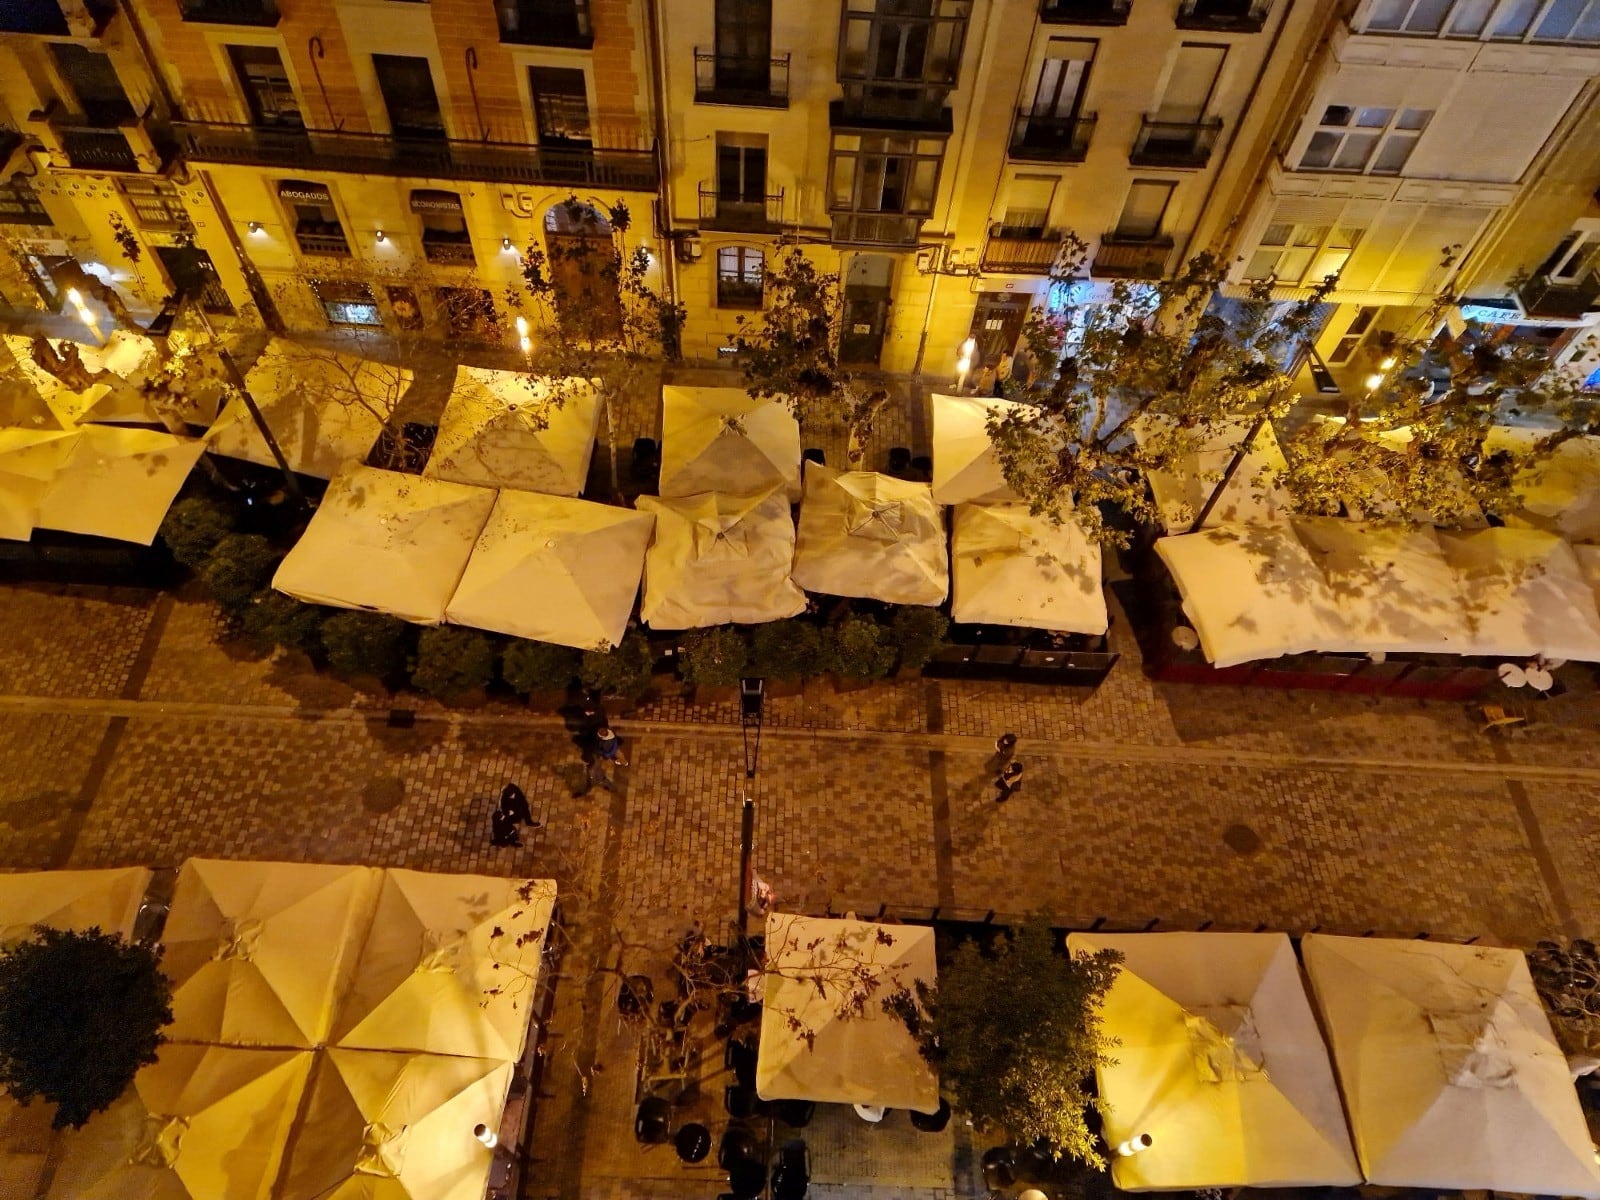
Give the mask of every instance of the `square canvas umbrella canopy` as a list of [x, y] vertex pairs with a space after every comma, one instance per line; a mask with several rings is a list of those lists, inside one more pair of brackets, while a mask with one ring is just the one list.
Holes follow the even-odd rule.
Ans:
[[150, 430], [88, 425], [80, 427], [71, 450], [40, 499], [36, 522], [38, 527], [150, 545], [166, 514], [204, 448], [202, 441]]
[[641, 619], [656, 629], [687, 629], [731, 623], [761, 623], [793, 616], [805, 609], [805, 594], [790, 579], [796, 532], [785, 492], [775, 485], [763, 493], [742, 496], [716, 493], [677, 498], [638, 497], [638, 509], [656, 515], [654, 539], [646, 556]]
[[530, 376], [524, 373], [457, 366], [454, 386], [444, 409], [424, 475], [458, 482], [575, 497], [584, 489], [602, 410], [591, 382], [571, 377], [558, 380]]
[[[274, 337], [247, 374], [244, 382], [292, 470], [323, 479], [333, 478], [346, 464], [364, 462], [414, 376], [410, 370], [312, 346], [303, 348]], [[211, 452], [268, 466], [277, 464], [241, 398], [235, 396], [219, 415], [206, 437]]]
[[[1506, 518], [1507, 525], [1543, 529], [1575, 542], [1600, 541], [1600, 437], [1582, 436], [1569, 439], [1534, 459], [1518, 472], [1513, 484], [1520, 501], [1520, 509]], [[1540, 439], [1554, 431], [1498, 425], [1485, 440], [1486, 453], [1503, 448], [1516, 453], [1529, 453]]]
[[35, 872], [0, 874], [0, 946], [27, 939], [36, 925], [81, 932], [95, 926], [105, 932], [129, 936], [153, 872], [145, 868], [120, 868], [99, 870]]
[[[1187, 533], [1220, 483], [1236, 452], [1249, 434], [1253, 422], [1249, 418], [1217, 422], [1211, 431], [1179, 432], [1165, 418], [1149, 415], [1132, 423], [1131, 429], [1140, 447], [1155, 453], [1172, 453], [1170, 469], [1153, 469], [1145, 472], [1164, 528], [1174, 534]], [[1262, 524], [1287, 520], [1293, 509], [1292, 497], [1273, 478], [1288, 466], [1270, 422], [1257, 429], [1232, 477], [1228, 481], [1206, 519], [1206, 527], [1234, 524]]]
[[800, 498], [800, 435], [798, 423], [784, 398], [756, 399], [740, 388], [668, 386], [662, 388], [662, 440], [659, 490], [662, 497], [686, 497], [704, 493], [757, 494], [780, 485], [791, 502]]
[[336, 1004], [348, 981], [374, 902], [380, 871], [370, 867], [189, 859], [181, 868], [164, 933], [164, 969], [173, 983], [174, 1022], [167, 1033], [176, 1040], [311, 1048], [326, 1039]]
[[37, 522], [40, 503], [57, 474], [79, 439], [77, 431], [7, 428], [0, 428], [0, 538], [28, 541]]
[[952, 544], [952, 619], [966, 623], [987, 623], [1099, 635], [1107, 632], [1108, 618], [1101, 573], [1101, 550], [1073, 519], [1057, 524], [1043, 516], [1034, 516], [1021, 504], [961, 504], [955, 508]]
[[421, 624], [441, 623], [477, 540], [495, 504], [495, 491], [406, 474], [357, 466], [334, 480], [301, 538], [281, 563], [273, 579], [273, 588], [309, 602], [388, 613]]
[[44, 399], [30, 380], [20, 375], [14, 378], [0, 378], [0, 429], [35, 431], [58, 431], [65, 428], [65, 421]]
[[1565, 1058], [1555, 1040], [1521, 951], [1420, 941], [1307, 935], [1302, 942], [1303, 959], [1329, 1038], [1360, 1160], [1368, 1181], [1377, 1185], [1591, 1197], [1600, 1196], [1600, 1168]]
[[545, 939], [557, 892], [553, 881], [436, 874], [394, 869], [386, 871], [373, 922], [356, 968], [354, 985], [339, 1013], [331, 1040], [344, 1048], [402, 1050], [508, 1061], [519, 1060], [526, 1040]]
[[804, 590], [834, 595], [864, 597], [891, 603], [935, 605], [945, 600], [950, 582], [942, 510], [933, 500], [930, 486], [871, 472], [840, 473], [813, 462], [807, 465], [792, 578]]
[[122, 1097], [80, 1129], [62, 1135], [61, 1158], [48, 1194], [50, 1200], [268, 1200], [313, 1059], [311, 1052], [168, 1043], [159, 1049], [157, 1062], [142, 1069]]
[[512, 1062], [426, 1054], [330, 1049], [318, 1056], [305, 1115], [290, 1143], [278, 1200], [483, 1200], [495, 1152], [471, 1135], [479, 1123], [498, 1131], [514, 1069]]
[[[75, 426], [85, 414], [112, 390], [112, 381], [94, 383], [81, 390], [72, 388], [45, 369], [33, 356], [34, 337], [27, 335], [9, 334], [4, 336], [4, 342], [17, 366], [20, 379], [31, 385], [50, 412], [54, 427], [69, 428]], [[98, 361], [90, 361], [91, 346], [73, 342], [86, 371], [100, 370]], [[62, 339], [46, 339], [51, 348], [60, 353], [68, 343]]]
[[1104, 1137], [1113, 1146], [1147, 1133], [1153, 1143], [1140, 1154], [1112, 1159], [1112, 1181], [1122, 1190], [1264, 1187], [1354, 1186], [1361, 1182], [1328, 1055], [1301, 982], [1299, 965], [1286, 934], [1186, 933], [1114, 935], [1072, 933], [1067, 942], [1070, 952], [1120, 951], [1125, 959], [1103, 1004], [1102, 1032], [1116, 1041], [1110, 1062], [1097, 1068], [1100, 1098], [1105, 1102]]
[[[903, 1022], [882, 1010], [881, 999], [902, 987], [914, 993], [918, 980], [930, 986], [936, 983], [935, 942], [933, 929], [773, 913], [767, 921], [763, 1005], [757, 1067], [757, 1094], [764, 1100], [798, 1099], [936, 1112], [940, 1103], [938, 1081]], [[858, 969], [867, 968], [878, 980], [878, 987], [860, 1011], [847, 1014]]]
[[933, 394], [931, 398], [933, 431], [933, 466], [932, 493], [936, 502], [943, 505], [1014, 502], [1020, 499], [1004, 478], [986, 425], [991, 414], [1001, 415], [1026, 410], [1027, 406], [1001, 399]]
[[1471, 636], [1463, 653], [1508, 657], [1542, 656], [1591, 662], [1600, 661], [1600, 614], [1596, 610], [1594, 595], [1570, 546], [1554, 534], [1528, 529], [1493, 528], [1464, 533], [1440, 531], [1438, 536], [1444, 554], [1457, 574]]
[[654, 518], [649, 514], [588, 501], [529, 492], [500, 491], [444, 615], [449, 622], [588, 650], [614, 647], [623, 636], [637, 593]]
[[[1381, 468], [1369, 467], [1359, 472], [1348, 466], [1344, 470], [1357, 482], [1340, 496], [1349, 514], [1360, 520], [1438, 522], [1453, 528], [1482, 528], [1486, 523], [1483, 513], [1458, 469], [1440, 460], [1433, 489], [1440, 512], [1420, 508], [1410, 512], [1402, 511], [1402, 500]], [[1368, 425], [1361, 433], [1362, 440], [1397, 456], [1408, 455], [1413, 436], [1411, 427], [1380, 428]], [[1316, 415], [1311, 418], [1312, 426], [1325, 429], [1327, 438], [1335, 437], [1347, 423], [1343, 418]], [[1348, 450], [1332, 452], [1334, 459], [1351, 456]]]

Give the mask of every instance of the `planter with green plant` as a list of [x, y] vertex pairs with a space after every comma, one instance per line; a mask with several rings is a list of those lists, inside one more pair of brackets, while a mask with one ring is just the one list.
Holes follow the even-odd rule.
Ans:
[[871, 680], [883, 678], [893, 669], [896, 655], [894, 647], [888, 642], [883, 628], [870, 618], [851, 613], [829, 627], [823, 634], [823, 657], [828, 669], [835, 677], [835, 686], [840, 690], [855, 690], [868, 685]]
[[412, 686], [441, 700], [459, 702], [471, 699], [484, 699], [486, 686], [494, 679], [496, 648], [491, 636], [477, 629], [455, 626], [440, 626], [423, 629], [418, 637], [417, 650], [410, 677]]
[[692, 690], [694, 701], [702, 703], [725, 701], [733, 698], [740, 680], [744, 677], [749, 656], [749, 646], [740, 630], [732, 626], [720, 626], [687, 633], [681, 642], [678, 657], [678, 669], [685, 683]]
[[569, 647], [523, 639], [514, 639], [506, 646], [501, 659], [501, 677], [508, 686], [526, 697], [529, 708], [541, 711], [554, 711], [566, 701], [570, 690], [578, 675], [581, 656], [578, 651]]
[[182, 565], [196, 571], [203, 567], [216, 545], [235, 528], [235, 515], [230, 507], [214, 499], [204, 496], [191, 496], [179, 501], [170, 508], [162, 522], [159, 533], [175, 560]]
[[257, 592], [267, 586], [283, 556], [265, 537], [253, 534], [228, 533], [217, 541], [199, 571], [201, 581], [216, 602], [231, 614], [238, 615], [250, 604]]
[[239, 614], [239, 629], [244, 638], [262, 649], [281, 647], [293, 651], [308, 652], [320, 647], [320, 628], [329, 611], [322, 607], [304, 603], [285, 594], [266, 588], [256, 592]]
[[949, 625], [949, 619], [938, 609], [924, 606], [906, 605], [896, 611], [889, 626], [888, 637], [897, 654], [898, 675], [903, 678], [920, 676], [923, 669], [943, 644]]
[[769, 696], [799, 695], [806, 679], [820, 676], [826, 668], [823, 658], [822, 633], [814, 623], [797, 618], [789, 618], [754, 626], [750, 636], [750, 656], [746, 668], [747, 675], [766, 680], [765, 692]]
[[368, 677], [382, 685], [395, 681], [405, 663], [410, 628], [406, 623], [388, 615], [365, 611], [341, 611], [326, 619], [320, 629], [320, 639], [330, 666], [337, 673], [348, 678]]
[[608, 651], [583, 651], [579, 669], [580, 682], [587, 688], [616, 698], [630, 705], [638, 702], [650, 689], [654, 664], [654, 655], [645, 636], [637, 629], [630, 629], [616, 648]]

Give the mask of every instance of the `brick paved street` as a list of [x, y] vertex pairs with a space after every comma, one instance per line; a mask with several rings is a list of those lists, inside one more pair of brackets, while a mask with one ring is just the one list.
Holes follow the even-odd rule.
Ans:
[[[975, 915], [1042, 910], [1068, 922], [1130, 926], [1370, 930], [1526, 943], [1551, 932], [1600, 934], [1600, 897], [1593, 881], [1600, 844], [1600, 697], [1580, 672], [1567, 696], [1529, 704], [1530, 727], [1508, 737], [1480, 735], [1467, 706], [1365, 698], [1158, 686], [1146, 681], [1120, 619], [1112, 631], [1125, 659], [1097, 693], [909, 680], [849, 693], [771, 699], [756, 787], [755, 864], [790, 909]], [[617, 723], [632, 745], [619, 792], [574, 796], [582, 770], [563, 722], [502, 699], [455, 710], [422, 698], [369, 694], [313, 672], [295, 656], [263, 656], [226, 642], [210, 605], [189, 595], [19, 586], [0, 588], [0, 865], [10, 868], [144, 864], [172, 867], [189, 855], [308, 859], [556, 877], [574, 938], [558, 995], [530, 1196], [715, 1196], [715, 1175], [685, 1173], [666, 1151], [647, 1159], [630, 1142], [633, 1043], [590, 961], [615, 965], [618, 942], [663, 947], [694, 918], [715, 926], [734, 913], [743, 753], [734, 706], [662, 700]], [[543, 826], [514, 851], [487, 846], [489, 800], [508, 778], [522, 783]], [[995, 732], [1020, 733], [1027, 785], [1004, 806], [993, 803], [987, 762]], [[819, 1195], [870, 1197], [861, 1163], [818, 1133]], [[879, 1144], [885, 1170], [911, 1170], [918, 1195], [950, 1196], [950, 1184], [900, 1160], [932, 1149], [894, 1142], [891, 1130]], [[418, 711], [413, 729], [390, 729], [383, 718], [395, 704]]]

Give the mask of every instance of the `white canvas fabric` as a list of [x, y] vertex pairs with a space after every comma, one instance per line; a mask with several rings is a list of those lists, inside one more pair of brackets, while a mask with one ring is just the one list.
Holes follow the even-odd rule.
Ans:
[[546, 934], [557, 894], [554, 881], [427, 873], [392, 868], [385, 872], [371, 928], [354, 971], [354, 983], [337, 1016], [330, 1042], [346, 1048], [414, 1051], [512, 1062], [519, 1058], [525, 1045]]
[[[1429, 523], [1440, 519], [1447, 527], [1468, 529], [1485, 527], [1486, 520], [1480, 507], [1468, 488], [1465, 479], [1453, 470], [1438, 476], [1443, 513], [1436, 515], [1422, 509], [1405, 513], [1383, 473], [1374, 467], [1359, 471], [1346, 467], [1354, 483], [1341, 497], [1351, 517], [1376, 521], [1409, 521]], [[1386, 429], [1368, 428], [1362, 434], [1363, 438], [1396, 454], [1405, 454], [1413, 436], [1410, 426]], [[1345, 426], [1344, 418], [1315, 415], [1311, 419], [1314, 425], [1326, 428], [1328, 437], [1335, 437]]]
[[162, 967], [174, 984], [174, 1021], [167, 1034], [176, 1040], [314, 1048], [327, 1038], [335, 1006], [348, 981], [375, 902], [380, 872], [375, 868], [313, 864], [190, 859], [182, 865], [163, 937], [166, 952]]
[[656, 518], [654, 537], [646, 557], [641, 618], [656, 629], [687, 629], [731, 623], [760, 623], [793, 616], [805, 609], [805, 595], [790, 578], [795, 542], [795, 528], [787, 496], [779, 485], [754, 495], [705, 494], [676, 498], [638, 497], [636, 505]]
[[891, 603], [937, 605], [945, 599], [950, 581], [942, 511], [933, 499], [930, 486], [871, 472], [838, 472], [813, 462], [807, 464], [792, 579], [808, 592], [871, 598]]
[[1207, 659], [1219, 667], [1348, 644], [1349, 636], [1336, 598], [1318, 566], [1288, 523], [1211, 527], [1196, 533], [1157, 539], [1156, 549], [1175, 581]]
[[22, 431], [60, 431], [66, 427], [64, 420], [44, 399], [31, 381], [19, 373], [16, 377], [0, 378], [0, 429]]
[[[364, 461], [414, 375], [410, 370], [323, 349], [299, 349], [282, 339], [273, 338], [247, 374], [245, 382], [292, 471], [331, 480], [345, 465]], [[241, 398], [235, 397], [225, 406], [206, 436], [213, 453], [270, 466], [276, 463]]]
[[496, 493], [487, 489], [358, 466], [335, 478], [299, 541], [281, 563], [271, 585], [277, 590], [309, 602], [380, 611], [422, 624], [440, 624], [495, 501]]
[[[1146, 473], [1164, 527], [1171, 534], [1187, 533], [1211, 494], [1219, 485], [1238, 447], [1249, 433], [1253, 420], [1245, 418], [1218, 424], [1193, 452], [1178, 456], [1172, 470], [1151, 470]], [[1273, 478], [1287, 467], [1286, 461], [1271, 424], [1265, 422], [1257, 432], [1241, 462], [1206, 519], [1205, 528], [1237, 524], [1252, 525], [1285, 522], [1293, 512], [1293, 499]], [[1132, 423], [1131, 429], [1140, 446], [1149, 446], [1174, 435], [1159, 417], [1147, 416]]]
[[621, 642], [636, 598], [654, 518], [649, 514], [588, 501], [529, 492], [501, 491], [477, 540], [444, 615], [448, 622], [584, 649], [607, 649]]
[[781, 485], [791, 502], [800, 498], [800, 433], [796, 419], [783, 399], [764, 400], [753, 398], [744, 389], [668, 386], [662, 387], [662, 440], [659, 490], [662, 497], [685, 497], [705, 493], [756, 494]]
[[1301, 951], [1334, 1056], [1360, 1161], [1368, 1181], [1380, 1185], [1590, 1197], [1600, 1196], [1600, 1168], [1567, 1066], [1538, 999], [1522, 951], [1421, 941], [1307, 935]]
[[145, 868], [119, 868], [99, 870], [29, 872], [0, 874], [0, 946], [27, 939], [36, 925], [79, 932], [96, 926], [105, 932], [129, 936], [153, 872]]
[[961, 504], [955, 508], [952, 541], [952, 618], [957, 622], [999, 624], [1087, 634], [1104, 634], [1109, 626], [1101, 575], [1101, 550], [1074, 520], [1056, 524], [1046, 517], [1033, 515], [1021, 504]]
[[584, 490], [600, 418], [600, 403], [591, 382], [571, 377], [557, 382], [523, 373], [458, 366], [452, 391], [441, 416], [436, 439], [423, 475], [464, 483], [574, 497]]
[[197, 439], [180, 438], [164, 432], [99, 425], [80, 426], [71, 449], [38, 502], [36, 526], [149, 545], [205, 445]]
[[1104, 1137], [1111, 1146], [1149, 1133], [1153, 1145], [1139, 1154], [1112, 1158], [1112, 1178], [1118, 1189], [1134, 1191], [1242, 1187], [1354, 1186], [1361, 1182], [1328, 1055], [1303, 987], [1294, 950], [1285, 934], [1178, 933], [1115, 935], [1072, 933], [1066, 942], [1071, 952], [1118, 949], [1125, 960], [1104, 1002], [1102, 1031], [1116, 1040], [1111, 1063], [1098, 1067], [1099, 1094], [1106, 1103]]
[[[938, 1081], [902, 1022], [882, 1010], [881, 998], [902, 987], [915, 991], [915, 982], [936, 983], [934, 933], [930, 927], [886, 926], [853, 920], [824, 919], [774, 913], [767, 920], [763, 1008], [757, 1067], [757, 1094], [765, 1100], [793, 1099], [899, 1108], [931, 1113], [939, 1107]], [[839, 981], [841, 961], [869, 969], [881, 982], [860, 1014], [841, 1019], [838, 1013], [848, 987]]]
[[[31, 384], [52, 415], [55, 426], [68, 429], [89, 418], [90, 410], [97, 410], [102, 414], [99, 420], [126, 418], [116, 415], [118, 410], [130, 410], [133, 419], [140, 423], [156, 422], [157, 418], [138, 391], [119, 386], [121, 379], [108, 379], [81, 390], [71, 388], [46, 370], [32, 355], [33, 336], [8, 333], [4, 338], [7, 348], [18, 366], [22, 379]], [[46, 341], [58, 354], [68, 345], [74, 346], [85, 369], [93, 373], [105, 368], [97, 348], [81, 343], [52, 338]]]
[[1004, 478], [987, 429], [990, 413], [1006, 414], [1026, 407], [1015, 402], [1002, 399], [934, 394], [930, 397], [932, 410], [933, 460], [932, 493], [936, 502], [944, 505], [1013, 502], [1020, 499]]
[[1595, 597], [1570, 546], [1555, 535], [1536, 530], [1493, 528], [1466, 533], [1439, 532], [1441, 548], [1459, 578], [1470, 636], [1466, 653], [1507, 657], [1545, 657], [1600, 662], [1600, 613], [1596, 612]]
[[37, 522], [40, 504], [54, 479], [79, 439], [78, 431], [11, 428], [0, 428], [0, 538], [28, 541]]
[[[1517, 475], [1513, 484], [1520, 500], [1520, 510], [1507, 516], [1506, 525], [1546, 530], [1574, 542], [1600, 542], [1600, 437], [1586, 436], [1569, 439], [1550, 451], [1540, 455]], [[1494, 429], [1484, 443], [1487, 452], [1502, 448], [1518, 452], [1530, 452], [1537, 441], [1553, 431], [1503, 426]]]
[[304, 1117], [291, 1140], [277, 1200], [483, 1200], [495, 1152], [471, 1135], [478, 1124], [498, 1131], [512, 1077], [513, 1063], [447, 1056], [332, 1049], [319, 1056]]
[[160, 1048], [157, 1062], [142, 1069], [122, 1097], [79, 1130], [62, 1134], [61, 1159], [48, 1194], [50, 1200], [268, 1200], [313, 1057], [309, 1052], [168, 1043]]

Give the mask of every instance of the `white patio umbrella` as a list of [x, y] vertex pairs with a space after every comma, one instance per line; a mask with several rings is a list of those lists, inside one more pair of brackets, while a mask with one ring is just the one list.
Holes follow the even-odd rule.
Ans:
[[[70, 428], [78, 422], [84, 413], [111, 390], [110, 382], [96, 383], [83, 390], [72, 389], [44, 368], [32, 355], [34, 339], [31, 335], [7, 334], [3, 338], [6, 348], [17, 365], [20, 381], [30, 384], [53, 416], [55, 427]], [[92, 348], [80, 343], [73, 343], [86, 370], [98, 370], [98, 364], [92, 366], [86, 355]], [[67, 343], [62, 339], [47, 339], [48, 345], [59, 353]]]
[[839, 473], [816, 463], [808, 463], [792, 578], [804, 590], [835, 595], [866, 597], [892, 603], [932, 605], [942, 603], [948, 591], [949, 572], [942, 514], [928, 486], [870, 472]]
[[311, 1052], [168, 1043], [159, 1048], [157, 1062], [142, 1069], [122, 1097], [79, 1130], [65, 1133], [61, 1141], [61, 1158], [48, 1193], [50, 1200], [268, 1200], [313, 1057]]
[[1108, 617], [1101, 576], [1101, 550], [1073, 519], [1057, 524], [1019, 504], [961, 504], [955, 508], [952, 544], [952, 619], [966, 623], [989, 623], [1099, 635], [1108, 631]]
[[[756, 1076], [758, 1096], [767, 1100], [797, 1099], [936, 1112], [939, 1106], [938, 1080], [903, 1022], [883, 1010], [880, 1000], [901, 988], [914, 992], [916, 983], [936, 984], [935, 942], [933, 929], [772, 913], [767, 920], [762, 1018]], [[862, 969], [877, 981], [870, 999], [858, 1013], [849, 1002]]]
[[0, 946], [27, 938], [36, 925], [81, 932], [95, 926], [108, 933], [130, 935], [152, 873], [148, 868], [135, 867], [94, 870], [51, 871], [0, 874]]
[[457, 482], [574, 497], [584, 490], [602, 410], [592, 382], [577, 378], [554, 380], [513, 372], [458, 366], [453, 387], [444, 409], [425, 475]]
[[1556, 1196], [1600, 1197], [1600, 1166], [1565, 1060], [1554, 1038], [1521, 951], [1420, 941], [1306, 935], [1301, 945], [1304, 961], [1332, 1048], [1359, 1157], [1368, 1181], [1382, 1186], [1488, 1190]]
[[[246, 375], [246, 385], [292, 470], [324, 479], [333, 478], [346, 464], [364, 462], [414, 375], [410, 370], [321, 348], [304, 348], [274, 337]], [[211, 452], [268, 466], [277, 464], [241, 398], [232, 398], [205, 436]]]
[[310, 1088], [306, 1112], [290, 1143], [279, 1200], [482, 1200], [495, 1155], [471, 1133], [478, 1124], [498, 1131], [515, 1064], [474, 1058], [334, 1048], [320, 1056]]
[[178, 1040], [254, 1045], [316, 1047], [327, 1037], [335, 1005], [353, 969], [356, 950], [372, 911], [381, 872], [373, 868], [316, 864], [190, 859], [182, 865], [164, 932], [164, 970], [172, 981], [174, 1021], [168, 1035]]
[[34, 431], [61, 431], [66, 423], [53, 407], [46, 402], [32, 382], [20, 375], [14, 378], [0, 378], [0, 429]]
[[1304, 991], [1294, 950], [1285, 934], [1182, 933], [1115, 935], [1076, 932], [1068, 936], [1069, 952], [1115, 949], [1125, 957], [1102, 1009], [1102, 1033], [1116, 1040], [1111, 1062], [1098, 1066], [1099, 1095], [1106, 1104], [1104, 1138], [1112, 1147], [1148, 1134], [1152, 1145], [1140, 1153], [1112, 1158], [1112, 1181], [1122, 1190], [1324, 1186], [1353, 1186], [1361, 1182], [1328, 1055]]
[[987, 429], [987, 422], [991, 414], [1004, 415], [1028, 407], [1005, 399], [932, 394], [931, 399], [933, 438], [933, 468], [932, 491], [935, 501], [943, 505], [1013, 502], [1021, 499], [1005, 481]]
[[1149, 414], [1133, 422], [1130, 428], [1140, 446], [1169, 457], [1171, 468], [1145, 472], [1164, 527], [1171, 534], [1187, 533], [1214, 491], [1222, 490], [1206, 519], [1206, 527], [1236, 524], [1262, 524], [1287, 520], [1293, 510], [1293, 498], [1275, 479], [1287, 467], [1286, 461], [1270, 422], [1262, 424], [1250, 439], [1236, 470], [1224, 488], [1221, 481], [1238, 448], [1244, 445], [1254, 423], [1250, 417], [1217, 422], [1207, 431], [1181, 431], [1161, 417]]
[[354, 972], [354, 983], [337, 1016], [330, 1042], [346, 1048], [398, 1050], [512, 1061], [521, 1058], [557, 889], [553, 881], [426, 873], [391, 868], [385, 874], [372, 925]]
[[1457, 575], [1470, 637], [1463, 653], [1508, 657], [1542, 657], [1600, 662], [1600, 612], [1571, 546], [1554, 534], [1528, 529], [1492, 528], [1470, 532], [1438, 532], [1442, 552]]
[[[1521, 503], [1518, 511], [1508, 515], [1505, 524], [1548, 530], [1576, 543], [1600, 540], [1600, 437], [1582, 436], [1566, 440], [1547, 452], [1534, 456], [1516, 476], [1513, 484]], [[1553, 431], [1545, 429], [1499, 426], [1492, 429], [1484, 447], [1487, 454], [1503, 448], [1517, 454], [1531, 454], [1535, 443]]]
[[273, 588], [309, 602], [380, 611], [422, 624], [440, 623], [465, 569], [475, 543], [494, 505], [496, 493], [487, 489], [358, 466], [334, 479], [301, 539], [281, 563], [273, 579]]
[[40, 503], [78, 440], [78, 431], [8, 428], [0, 428], [0, 538], [28, 541], [37, 522]]
[[740, 388], [663, 386], [660, 496], [683, 497], [706, 493], [757, 494], [780, 484], [791, 501], [800, 499], [800, 435], [797, 421], [784, 399], [756, 399]]
[[730, 623], [760, 623], [792, 616], [804, 610], [806, 596], [790, 578], [796, 535], [787, 496], [778, 484], [759, 494], [738, 496], [715, 492], [672, 499], [640, 496], [635, 504], [656, 517], [655, 534], [646, 558], [641, 619], [657, 629], [686, 629]]
[[611, 648], [621, 641], [636, 598], [654, 518], [650, 514], [572, 498], [517, 491], [500, 491], [444, 614], [447, 621], [527, 638], [587, 649]]
[[39, 500], [37, 527], [149, 544], [205, 445], [197, 439], [181, 438], [164, 432], [99, 425], [80, 426], [71, 450]]

